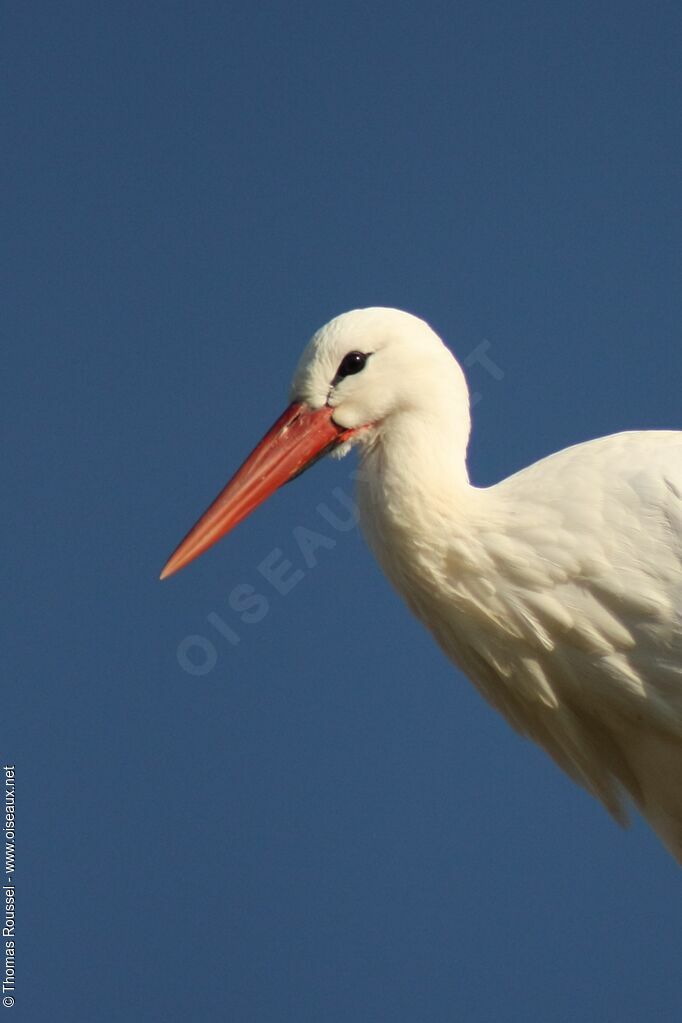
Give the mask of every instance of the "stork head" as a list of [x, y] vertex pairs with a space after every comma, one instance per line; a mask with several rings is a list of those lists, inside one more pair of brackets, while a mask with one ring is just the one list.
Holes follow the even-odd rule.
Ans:
[[302, 354], [291, 385], [291, 399], [314, 409], [331, 407], [333, 423], [348, 432], [348, 439], [374, 439], [391, 417], [402, 412], [416, 412], [428, 415], [439, 403], [446, 387], [452, 397], [453, 386], [459, 385], [460, 399], [467, 403], [467, 394], [462, 373], [450, 352], [426, 322], [412, 315], [396, 309], [376, 307], [351, 311], [336, 317], [314, 335]]
[[303, 352], [292, 381], [289, 406], [175, 551], [162, 572], [163, 578], [179, 570], [223, 536], [267, 498], [274, 490], [306, 469], [326, 453], [344, 454], [354, 442], [372, 445], [379, 442], [399, 417], [423, 424], [454, 411], [468, 432], [468, 393], [463, 374], [451, 353], [425, 322], [410, 314], [394, 309], [378, 307], [351, 311], [334, 318], [314, 335]]

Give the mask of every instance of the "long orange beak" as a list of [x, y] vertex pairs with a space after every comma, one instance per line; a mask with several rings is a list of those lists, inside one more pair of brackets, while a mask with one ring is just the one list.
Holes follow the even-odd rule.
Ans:
[[200, 555], [233, 528], [282, 485], [302, 472], [330, 449], [347, 438], [353, 431], [337, 426], [332, 419], [333, 409], [325, 407], [315, 410], [295, 401], [284, 412], [173, 553], [161, 573], [161, 580], [173, 574]]

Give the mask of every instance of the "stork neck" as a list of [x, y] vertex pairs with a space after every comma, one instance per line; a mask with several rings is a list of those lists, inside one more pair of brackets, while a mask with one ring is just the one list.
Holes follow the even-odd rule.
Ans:
[[366, 526], [382, 529], [396, 528], [410, 530], [413, 536], [433, 527], [434, 517], [441, 519], [467, 504], [467, 498], [474, 489], [469, 482], [466, 464], [466, 454], [469, 432], [468, 409], [460, 409], [459, 418], [455, 418], [450, 407], [448, 416], [438, 409], [432, 412], [412, 411], [402, 413], [391, 419], [362, 457], [359, 475], [359, 495], [362, 518]]

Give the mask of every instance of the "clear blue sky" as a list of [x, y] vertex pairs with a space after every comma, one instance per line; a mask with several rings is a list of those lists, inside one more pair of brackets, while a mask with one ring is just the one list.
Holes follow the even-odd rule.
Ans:
[[[680, 393], [680, 9], [674, 3], [102, 3], [6, 4], [2, 29], [4, 268], [4, 660], [0, 756], [17, 770], [17, 992], [10, 1020], [284, 1023], [516, 1023], [680, 1018], [680, 872], [640, 821], [626, 833], [486, 707], [390, 591], [358, 534], [325, 524], [317, 505], [344, 514], [335, 486], [350, 495], [352, 462], [326, 462], [284, 490], [212, 552], [167, 584], [156, 580], [170, 550], [282, 408], [300, 347], [316, 327], [343, 309], [372, 304], [400, 306], [427, 318], [464, 361], [485, 341], [495, 374], [474, 360], [469, 379], [478, 395], [470, 462], [473, 480], [485, 485], [571, 442], [626, 428], [681, 428]], [[257, 568], [277, 547], [302, 575], [286, 597], [277, 593]], [[308, 567], [295, 540], [302, 525], [331, 539]], [[238, 609], [242, 584], [265, 597], [268, 612], [250, 623]], [[203, 671], [193, 675], [178, 662], [181, 647]]]

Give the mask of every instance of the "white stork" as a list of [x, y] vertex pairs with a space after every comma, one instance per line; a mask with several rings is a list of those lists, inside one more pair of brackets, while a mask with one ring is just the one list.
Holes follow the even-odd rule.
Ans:
[[318, 331], [303, 352], [292, 382], [291, 404], [171, 557], [161, 577], [174, 573], [215, 542], [279, 487], [330, 450], [339, 455], [356, 445], [361, 463], [358, 497], [363, 532], [387, 576], [455, 664], [519, 732], [534, 739], [576, 781], [598, 798], [618, 821], [625, 822], [629, 796], [671, 852], [682, 863], [682, 432], [625, 432], [574, 446], [544, 459], [490, 488], [477, 488], [469, 482], [465, 458], [470, 430], [469, 397], [464, 374], [450, 351], [424, 321], [395, 309], [373, 308], [343, 313]]

